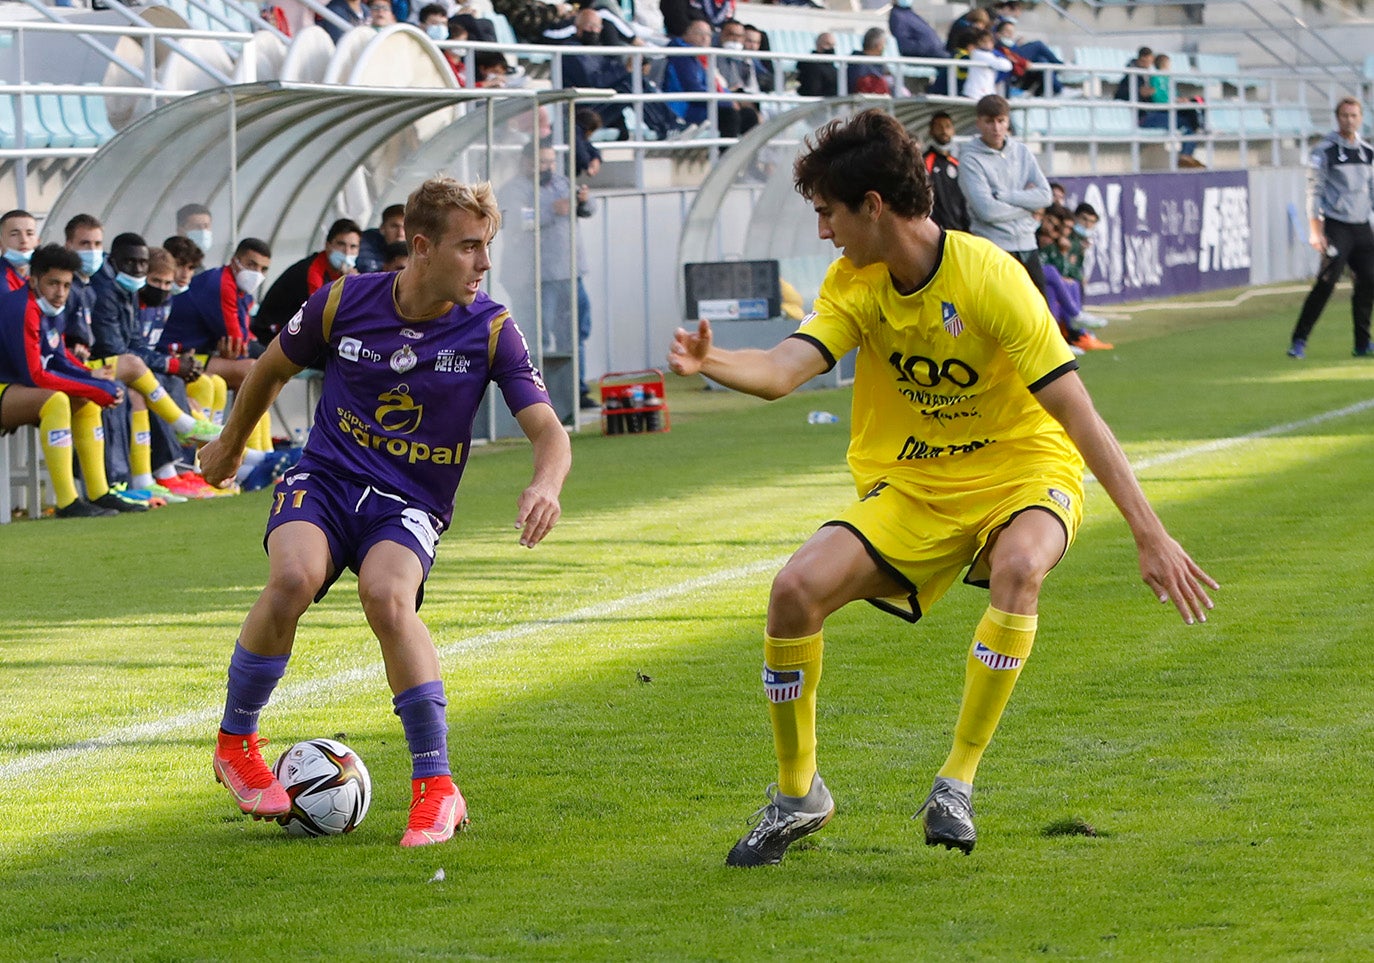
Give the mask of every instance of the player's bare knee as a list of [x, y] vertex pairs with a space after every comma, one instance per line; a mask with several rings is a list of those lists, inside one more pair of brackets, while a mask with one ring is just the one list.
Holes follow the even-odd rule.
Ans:
[[323, 582], [322, 575], [303, 568], [291, 568], [271, 574], [263, 595], [272, 606], [276, 616], [283, 618], [298, 618], [312, 603]]
[[1005, 551], [999, 551], [994, 560], [990, 578], [991, 584], [1019, 595], [1031, 594], [1037, 596], [1048, 572], [1037, 552], [1012, 548]]
[[381, 634], [394, 629], [415, 616], [415, 593], [413, 589], [405, 590], [399, 583], [388, 580], [359, 582], [358, 593], [366, 619], [375, 632]]
[[810, 622], [829, 614], [816, 581], [802, 565], [786, 565], [774, 578], [770, 594], [769, 604], [770, 622]]

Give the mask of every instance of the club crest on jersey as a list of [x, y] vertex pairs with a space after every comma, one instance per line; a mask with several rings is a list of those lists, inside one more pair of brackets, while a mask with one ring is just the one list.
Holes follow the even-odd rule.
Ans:
[[303, 313], [303, 309], [299, 309], [288, 322], [286, 328], [289, 333], [293, 335], [299, 334], [301, 329]]
[[53, 329], [49, 329], [46, 336], [47, 343], [50, 350], [56, 350], [60, 344], [61, 336], [57, 330]]
[[1051, 488], [1047, 490], [1048, 496], [1065, 510], [1070, 510], [1071, 500], [1069, 495], [1055, 488]]
[[414, 368], [419, 361], [411, 347], [407, 344], [398, 349], [390, 358], [390, 367], [399, 374], [403, 374]]
[[420, 332], [408, 327], [403, 327], [399, 332], [400, 336], [412, 340], [420, 340], [424, 335]]
[[762, 678], [766, 695], [770, 702], [779, 703], [795, 700], [800, 696], [804, 679], [803, 669], [782, 670], [774, 670], [765, 664], [762, 671]]
[[964, 325], [955, 306], [950, 302], [942, 302], [941, 306], [943, 327], [951, 337], [957, 337], [964, 331]]

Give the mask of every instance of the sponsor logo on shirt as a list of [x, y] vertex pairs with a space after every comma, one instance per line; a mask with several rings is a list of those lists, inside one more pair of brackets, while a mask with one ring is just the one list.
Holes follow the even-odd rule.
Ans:
[[403, 374], [414, 368], [419, 361], [411, 347], [407, 344], [394, 352], [390, 359], [390, 367], [399, 374]]
[[1066, 510], [1070, 510], [1071, 500], [1068, 494], [1054, 488], [1050, 488], [1047, 492], [1048, 496]]
[[420, 332], [408, 327], [403, 327], [399, 332], [400, 336], [412, 340], [420, 340], [424, 335]]
[[374, 361], [380, 361], [382, 356], [379, 352], [365, 347], [360, 339], [349, 337], [340, 338], [338, 349], [339, 358], [357, 363], [361, 360]]
[[[296, 312], [288, 322], [286, 327], [288, 332], [293, 335], [300, 334], [303, 314], [303, 309]], [[343, 339], [351, 341], [355, 339]], [[356, 361], [356, 357], [352, 359]]]
[[412, 434], [419, 428], [423, 412], [423, 406], [416, 403], [410, 395], [406, 384], [401, 384], [390, 390], [379, 395], [378, 399], [380, 403], [374, 414], [374, 421], [382, 430], [404, 434]]
[[308, 479], [310, 476], [310, 472], [297, 472], [286, 476], [285, 481], [288, 487], [292, 486], [298, 482]]
[[459, 355], [455, 350], [442, 350], [437, 353], [434, 369], [437, 372], [443, 372], [463, 374], [468, 372], [470, 365], [470, 359], [464, 355]]

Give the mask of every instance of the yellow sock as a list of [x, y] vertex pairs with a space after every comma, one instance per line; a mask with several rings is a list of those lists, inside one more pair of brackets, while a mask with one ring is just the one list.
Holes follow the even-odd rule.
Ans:
[[75, 501], [77, 497], [72, 464], [72, 416], [69, 396], [61, 392], [54, 392], [41, 407], [39, 424], [40, 442], [55, 495], [57, 507], [63, 508]]
[[99, 406], [88, 402], [72, 411], [71, 421], [73, 438], [85, 485], [87, 498], [92, 500], [100, 498], [109, 491], [105, 468], [103, 431]]
[[216, 424], [223, 424], [227, 406], [228, 390], [227, 383], [221, 375], [207, 375], [211, 380], [213, 395], [211, 414], [211, 421]]
[[822, 633], [798, 639], [779, 639], [766, 635], [763, 677], [774, 735], [775, 752], [779, 763], [778, 791], [789, 796], [806, 796], [817, 770], [816, 751], [816, 706], [824, 643]]
[[213, 376], [203, 375], [194, 381], [188, 383], [186, 388], [188, 397], [200, 407], [202, 413], [207, 420], [212, 420], [212, 413], [214, 405], [214, 393]]
[[248, 449], [266, 452], [270, 452], [273, 447], [271, 435], [271, 422], [269, 413], [264, 413], [252, 433], [246, 446]]
[[137, 478], [151, 475], [151, 438], [149, 416], [147, 410], [132, 410], [131, 415], [130, 468], [132, 477]]
[[130, 387], [144, 396], [149, 409], [167, 424], [174, 424], [185, 414], [159, 383], [150, 370], [131, 383]]
[[938, 774], [972, 784], [981, 758], [997, 727], [1025, 660], [1031, 652], [1038, 620], [1037, 616], [1008, 613], [989, 606], [977, 627], [967, 661], [965, 688], [954, 735], [954, 744], [949, 756]]

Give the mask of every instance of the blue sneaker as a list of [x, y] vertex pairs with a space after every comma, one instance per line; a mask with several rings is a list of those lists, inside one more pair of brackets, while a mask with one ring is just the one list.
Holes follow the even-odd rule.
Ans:
[[1300, 360], [1305, 358], [1305, 340], [1299, 339], [1294, 339], [1291, 344], [1287, 352], [1287, 356]]

